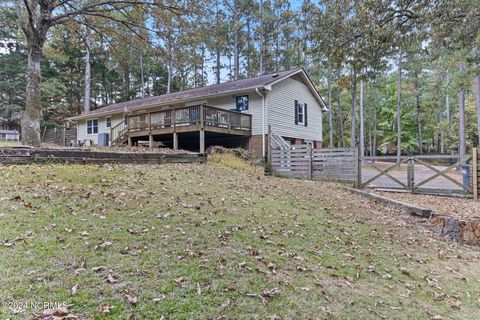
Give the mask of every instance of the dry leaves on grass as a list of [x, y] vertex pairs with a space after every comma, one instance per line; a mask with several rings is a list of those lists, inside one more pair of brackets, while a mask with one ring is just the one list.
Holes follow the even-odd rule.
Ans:
[[59, 308], [55, 309], [47, 309], [43, 311], [41, 315], [34, 317], [34, 319], [43, 320], [68, 320], [68, 319], [72, 320], [79, 319], [78, 317], [72, 314], [70, 314], [68, 309], [66, 308]]
[[111, 310], [116, 306], [111, 305], [103, 304], [99, 307], [99, 311], [102, 313], [106, 314], [111, 312]]

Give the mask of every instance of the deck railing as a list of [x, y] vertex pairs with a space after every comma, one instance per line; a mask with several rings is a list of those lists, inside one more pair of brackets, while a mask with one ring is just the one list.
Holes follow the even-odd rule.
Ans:
[[222, 128], [230, 130], [245, 131], [245, 133], [251, 133], [251, 115], [238, 112], [207, 106], [197, 105], [160, 111], [132, 116], [129, 117], [129, 124], [128, 126], [130, 130], [138, 130], [182, 127], [186, 126], [201, 125], [205, 127], [213, 127]]
[[125, 134], [127, 130], [127, 126], [125, 121], [122, 121], [110, 129], [110, 145], [112, 145], [120, 138]]

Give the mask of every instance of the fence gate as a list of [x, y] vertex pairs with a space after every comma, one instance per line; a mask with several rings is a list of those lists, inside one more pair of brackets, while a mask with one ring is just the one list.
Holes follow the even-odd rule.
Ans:
[[310, 144], [290, 145], [279, 136], [271, 133], [269, 141], [269, 163], [271, 172], [279, 176], [312, 179], [316, 179], [351, 182], [356, 182], [358, 175], [358, 154], [355, 148], [315, 148]]
[[362, 157], [359, 174], [361, 178], [361, 188], [374, 188], [379, 190], [394, 191], [405, 191], [413, 193], [447, 195], [464, 195], [468, 196], [473, 195], [476, 199], [478, 195], [478, 154], [476, 149], [473, 149], [472, 154], [463, 156], [453, 155], [402, 156], [400, 159], [400, 164], [396, 164], [397, 157], [393, 156], [375, 157]]

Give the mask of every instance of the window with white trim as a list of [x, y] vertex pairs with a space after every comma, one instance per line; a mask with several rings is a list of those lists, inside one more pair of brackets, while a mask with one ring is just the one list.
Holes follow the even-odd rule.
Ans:
[[87, 120], [87, 134], [97, 134], [98, 132], [98, 120], [96, 119], [92, 119], [94, 120]]
[[304, 124], [305, 120], [305, 105], [303, 103], [299, 103], [298, 106], [297, 117], [298, 124]]
[[106, 128], [111, 128], [111, 117], [106, 117], [105, 120], [106, 124]]

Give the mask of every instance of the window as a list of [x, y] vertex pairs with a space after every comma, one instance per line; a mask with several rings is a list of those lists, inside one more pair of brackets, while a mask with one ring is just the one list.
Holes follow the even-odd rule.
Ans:
[[304, 104], [298, 104], [298, 124], [304, 124]]
[[302, 125], [307, 126], [307, 104], [305, 103], [298, 103], [298, 101], [296, 100], [294, 101], [295, 111], [295, 124], [298, 125]]
[[239, 111], [244, 111], [249, 109], [249, 96], [247, 95], [243, 96], [237, 96], [236, 99], [236, 110]]
[[111, 128], [111, 117], [106, 117], [105, 122], [106, 120], [106, 128]]
[[92, 120], [88, 120], [87, 123], [87, 134], [97, 134], [98, 132], [98, 120], [96, 119]]

